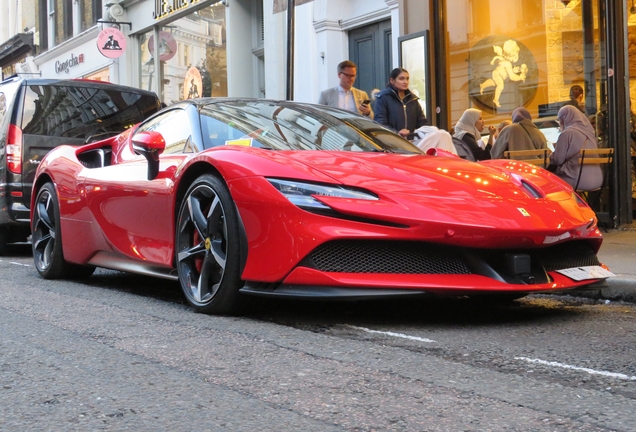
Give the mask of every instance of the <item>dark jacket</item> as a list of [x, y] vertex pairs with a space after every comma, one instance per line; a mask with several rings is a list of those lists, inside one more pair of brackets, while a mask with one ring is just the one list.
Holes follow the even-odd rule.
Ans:
[[418, 128], [427, 124], [427, 122], [417, 97], [407, 90], [404, 99], [400, 101], [397, 91], [391, 86], [389, 86], [377, 94], [374, 108], [375, 114], [374, 120], [377, 122], [389, 127], [398, 132], [403, 129], [407, 129], [411, 132]]
[[469, 147], [474, 156], [475, 160], [478, 161], [483, 160], [487, 160], [491, 159], [491, 155], [490, 151], [492, 147], [492, 144], [487, 144], [485, 148], [483, 149], [479, 146], [474, 136], [470, 133], [466, 133], [462, 136], [461, 140], [465, 142]]

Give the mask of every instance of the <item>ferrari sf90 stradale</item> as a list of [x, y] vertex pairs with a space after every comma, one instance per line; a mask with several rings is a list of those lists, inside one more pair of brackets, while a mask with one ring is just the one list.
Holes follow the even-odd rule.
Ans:
[[[503, 160], [473, 163], [441, 151], [426, 154], [393, 132], [364, 117], [329, 107], [291, 102], [243, 99], [196, 99], [175, 104], [116, 137], [81, 146], [60, 146], [48, 154], [39, 166], [34, 183], [32, 213], [32, 244], [37, 271], [45, 278], [89, 277], [96, 266], [178, 280], [189, 303], [198, 311], [208, 313], [233, 313], [246, 295], [315, 298], [362, 298], [432, 294], [463, 296], [495, 295], [514, 299], [530, 293], [575, 289], [604, 278], [597, 256], [602, 240], [594, 212], [562, 181], [549, 172], [522, 162]], [[570, 269], [591, 269], [589, 277], [572, 277]]]

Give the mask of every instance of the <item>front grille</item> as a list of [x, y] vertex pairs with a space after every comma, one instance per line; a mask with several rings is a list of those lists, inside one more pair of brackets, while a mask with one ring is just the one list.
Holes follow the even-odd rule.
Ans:
[[530, 254], [533, 270], [545, 278], [544, 272], [576, 267], [600, 265], [591, 246], [585, 241], [574, 241], [542, 248], [526, 249], [480, 249], [446, 246], [420, 242], [361, 240], [340, 240], [326, 243], [315, 249], [300, 265], [326, 272], [401, 274], [480, 274], [492, 277], [493, 271], [507, 278], [515, 276], [508, 273], [504, 263], [508, 254]]
[[546, 271], [552, 271], [570, 268], [589, 266], [597, 266], [600, 264], [596, 255], [588, 243], [583, 241], [573, 241], [556, 245], [540, 250], [538, 256]]
[[470, 274], [471, 272], [461, 258], [449, 248], [431, 244], [412, 242], [356, 241], [333, 241], [320, 246], [311, 253], [308, 262], [302, 263], [326, 272], [375, 273], [408, 274]]

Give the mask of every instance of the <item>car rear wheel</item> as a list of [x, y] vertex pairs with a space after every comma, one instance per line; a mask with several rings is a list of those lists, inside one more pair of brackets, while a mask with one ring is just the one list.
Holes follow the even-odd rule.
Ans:
[[227, 314], [236, 312], [239, 305], [239, 290], [241, 286], [240, 273], [240, 253], [238, 216], [228, 189], [220, 179], [212, 175], [202, 175], [190, 186], [181, 205], [178, 216], [176, 230], [176, 259], [180, 284], [188, 301], [196, 311], [204, 313]]
[[32, 237], [31, 241], [35, 267], [41, 276], [46, 279], [55, 279], [67, 276], [75, 278], [82, 278], [89, 277], [94, 271], [95, 267], [70, 264], [64, 260], [62, 248], [62, 238], [60, 228], [60, 216], [58, 199], [53, 183], [46, 183], [39, 190], [36, 197], [32, 221]]

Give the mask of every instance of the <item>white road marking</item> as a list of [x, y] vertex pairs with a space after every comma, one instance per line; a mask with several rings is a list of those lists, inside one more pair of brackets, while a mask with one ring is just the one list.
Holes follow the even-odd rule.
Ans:
[[430, 339], [413, 336], [403, 334], [399, 333], [382, 331], [372, 330], [367, 328], [348, 325], [346, 326], [348, 327], [369, 333], [378, 334], [405, 339], [428, 343], [436, 343], [436, 341]]
[[631, 376], [619, 373], [615, 373], [606, 371], [600, 371], [592, 369], [574, 366], [552, 361], [548, 361], [537, 359], [533, 359], [525, 357], [513, 357], [517, 360], [525, 361], [531, 363], [568, 369], [585, 372], [596, 375], [600, 375], [612, 378], [616, 378], [626, 380], [636, 381], [636, 376]]
[[10, 264], [18, 265], [27, 267], [31, 267], [31, 265], [29, 264], [25, 264], [17, 262], [9, 261], [7, 261], [0, 259], [0, 262], [6, 262]]

